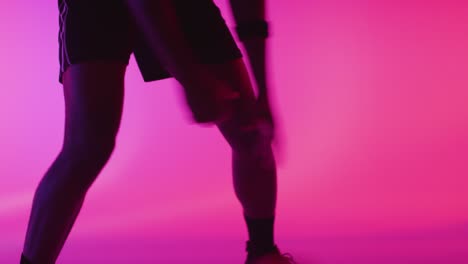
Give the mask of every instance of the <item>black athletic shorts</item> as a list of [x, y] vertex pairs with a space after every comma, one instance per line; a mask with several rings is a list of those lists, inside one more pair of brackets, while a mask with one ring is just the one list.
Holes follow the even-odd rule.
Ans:
[[[60, 74], [60, 82], [62, 82], [62, 76], [69, 65], [90, 61], [100, 60], [121, 62], [128, 64], [130, 56], [133, 52], [138, 65], [145, 81], [152, 81], [171, 77], [151, 50], [133, 22], [123, 0], [59, 0], [60, 22], [59, 42]], [[193, 49], [195, 56], [200, 63], [207, 64], [224, 62], [242, 57], [241, 53], [234, 40], [217, 6], [210, 0], [173, 0], [178, 17], [187, 41]]]

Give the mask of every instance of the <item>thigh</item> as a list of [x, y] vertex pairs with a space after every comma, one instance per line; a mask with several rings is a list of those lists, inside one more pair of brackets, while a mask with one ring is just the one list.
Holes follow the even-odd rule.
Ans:
[[76, 146], [94, 144], [113, 144], [120, 125], [123, 105], [124, 91], [124, 78], [126, 65], [121, 63], [101, 62], [91, 62], [71, 65], [64, 74], [63, 80], [63, 84], [65, 99], [66, 117], [65, 128], [65, 146]]
[[207, 64], [205, 65], [209, 71], [213, 74], [221, 81], [227, 85], [240, 94], [243, 101], [251, 103], [255, 101], [255, 95], [252, 83], [243, 58], [235, 58], [222, 62]]
[[267, 127], [263, 121], [257, 108], [255, 93], [247, 70], [243, 59], [235, 59], [224, 63], [211, 65], [210, 70], [241, 95], [234, 109], [234, 113], [230, 119], [218, 125], [218, 127], [225, 138], [234, 149], [248, 149], [252, 146], [262, 142], [262, 144], [268, 144]]

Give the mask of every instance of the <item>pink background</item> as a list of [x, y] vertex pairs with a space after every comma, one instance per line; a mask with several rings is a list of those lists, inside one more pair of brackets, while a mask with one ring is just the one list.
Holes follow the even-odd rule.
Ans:
[[[468, 264], [468, 4], [463, 1], [431, 1], [271, 0], [269, 8], [273, 29], [271, 41], [271, 80], [281, 124], [280, 181], [277, 234], [279, 245], [305, 263], [331, 264], [338, 263], [425, 263]], [[243, 263], [246, 235], [240, 207], [234, 197], [231, 185], [229, 149], [216, 129], [191, 126], [174, 81], [170, 80], [147, 84], [143, 83], [133, 59], [128, 69], [125, 108], [118, 146], [110, 162], [90, 192], [83, 210], [58, 262], [65, 263]], [[61, 87], [58, 82], [58, 13], [55, 1], [0, 1], [0, 259], [0, 263], [18, 263], [33, 193], [40, 178], [60, 149], [63, 129], [64, 108]], [[229, 25], [233, 25], [225, 1], [216, 1], [225, 12]]]

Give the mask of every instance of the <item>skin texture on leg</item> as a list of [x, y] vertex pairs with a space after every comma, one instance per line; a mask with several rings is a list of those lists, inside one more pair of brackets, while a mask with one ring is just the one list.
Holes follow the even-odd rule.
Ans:
[[108, 160], [115, 146], [115, 140], [121, 120], [124, 92], [124, 78], [126, 65], [121, 63], [95, 62], [70, 66], [65, 73], [63, 81], [66, 113], [64, 143], [59, 155], [40, 182], [35, 194], [23, 250], [23, 255], [35, 264], [49, 264], [55, 262], [79, 213], [88, 190]]
[[275, 213], [277, 190], [277, 183], [276, 164], [271, 146], [271, 140], [268, 122], [264, 122], [259, 117], [256, 106], [257, 102], [253, 90], [245, 65], [242, 59], [227, 62], [221, 65], [213, 65], [212, 72], [213, 71], [232, 87], [236, 89], [241, 95], [241, 103], [237, 106], [233, 118], [218, 125], [221, 132], [232, 148], [232, 164], [234, 188], [237, 197], [241, 203], [244, 210], [244, 214], [251, 218], [258, 219], [273, 218]]

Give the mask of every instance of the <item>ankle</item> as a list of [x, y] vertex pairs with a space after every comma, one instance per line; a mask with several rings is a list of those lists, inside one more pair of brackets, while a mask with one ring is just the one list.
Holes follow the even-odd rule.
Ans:
[[247, 241], [247, 250], [246, 248], [247, 254], [247, 258], [248, 260], [252, 260], [264, 257], [264, 256], [274, 254], [272, 255], [280, 254], [280, 252], [277, 246], [276, 245], [270, 246], [261, 246], [253, 244], [251, 241]]
[[245, 216], [246, 223], [248, 228], [249, 240], [248, 244], [251, 247], [263, 250], [264, 249], [266, 250], [273, 249], [275, 244], [274, 237], [274, 217], [262, 219], [255, 219]]

